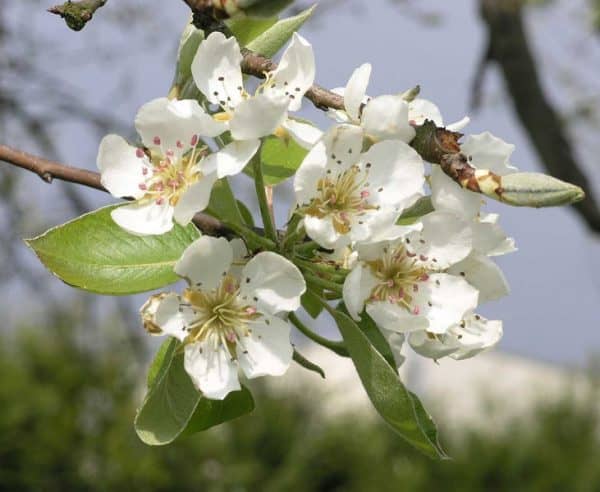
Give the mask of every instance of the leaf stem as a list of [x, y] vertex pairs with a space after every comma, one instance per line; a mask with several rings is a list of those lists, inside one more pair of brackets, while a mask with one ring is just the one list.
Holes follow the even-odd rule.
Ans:
[[255, 184], [255, 188], [265, 232], [265, 236], [277, 243], [277, 236], [276, 231], [269, 208], [269, 204], [266, 193], [260, 157], [260, 151], [252, 158], [253, 175]]
[[306, 326], [294, 313], [290, 313], [288, 318], [297, 329], [308, 338], [317, 343], [331, 350], [341, 356], [348, 357], [350, 356], [343, 342], [338, 342], [330, 340], [319, 335]]

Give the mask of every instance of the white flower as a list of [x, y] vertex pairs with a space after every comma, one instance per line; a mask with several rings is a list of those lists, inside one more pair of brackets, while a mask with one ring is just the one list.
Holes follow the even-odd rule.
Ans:
[[236, 257], [240, 249], [240, 239], [229, 243], [226, 239], [203, 236], [188, 247], [175, 267], [175, 271], [189, 283], [181, 295], [173, 294], [161, 295], [143, 306], [141, 313], [146, 324], [178, 339], [184, 343], [184, 366], [195, 385], [208, 399], [223, 399], [232, 391], [239, 390], [238, 367], [249, 379], [267, 375], [282, 375], [290, 365], [293, 349], [289, 339], [290, 325], [276, 314], [296, 310], [300, 305], [300, 296], [307, 290], [302, 274], [291, 262], [272, 252], [259, 253], [240, 268], [242, 261]]
[[291, 42], [283, 54], [277, 69], [267, 75], [267, 79], [253, 97], [243, 87], [243, 77], [240, 65], [243, 59], [239, 45], [234, 37], [226, 38], [221, 32], [212, 32], [200, 45], [192, 63], [192, 75], [197, 86], [211, 104], [219, 105], [221, 112], [216, 114], [215, 118], [225, 123], [234, 140], [250, 140], [281, 132], [283, 127], [302, 145], [307, 146], [316, 142], [321, 135], [320, 131], [309, 125], [287, 118], [288, 110], [295, 111], [300, 109], [303, 96], [313, 83], [315, 75], [315, 65], [312, 47], [305, 39], [295, 33]]
[[[371, 71], [371, 64], [365, 63], [356, 69], [351, 76], [345, 88], [339, 88], [334, 91], [343, 96], [344, 100], [345, 111], [337, 110], [330, 111], [330, 115], [340, 122], [362, 126], [366, 134], [372, 139], [376, 141], [387, 139], [398, 139], [409, 143], [415, 136], [414, 126], [423, 124], [426, 119], [434, 121], [437, 126], [443, 126], [442, 116], [437, 106], [426, 99], [416, 99], [410, 102], [406, 101], [402, 94], [392, 95], [384, 95], [372, 98], [366, 95], [366, 90], [369, 82]], [[458, 131], [469, 123], [469, 118], [465, 117], [460, 121], [446, 126], [449, 130]]]
[[475, 309], [478, 302], [478, 291], [460, 275], [454, 275], [448, 272], [449, 267], [467, 257], [471, 250], [471, 237], [468, 225], [451, 214], [442, 212], [434, 212], [423, 217], [423, 231], [415, 231], [406, 236], [395, 240], [358, 246], [359, 262], [347, 277], [343, 287], [343, 298], [349, 313], [357, 320], [366, 305], [366, 312], [382, 330], [404, 333], [422, 330], [430, 333], [441, 334], [462, 320], [465, 314]]
[[392, 225], [404, 209], [413, 204], [422, 193], [424, 181], [424, 167], [420, 156], [404, 142], [393, 140], [376, 143], [362, 154], [363, 134], [360, 128], [350, 125], [340, 125], [332, 128], [304, 159], [295, 176], [294, 186], [299, 213], [304, 215], [304, 223], [307, 235], [324, 247], [331, 248], [342, 246], [355, 241], [366, 241]]
[[206, 208], [213, 185], [218, 178], [239, 173], [258, 149], [259, 142], [233, 142], [216, 153], [207, 155], [205, 147], [201, 147], [201, 139], [215, 137], [226, 129], [209, 115], [193, 100], [171, 100], [160, 98], [149, 102], [140, 108], [135, 121], [135, 125], [145, 148], [138, 148], [130, 145], [119, 135], [108, 135], [101, 141], [97, 158], [97, 164], [101, 172], [101, 182], [113, 196], [133, 198], [136, 202], [115, 209], [112, 213], [113, 220], [121, 227], [134, 234], [162, 234], [173, 228], [173, 220], [182, 225], [188, 225], [194, 214]]
[[[494, 136], [488, 132], [477, 135], [469, 135], [461, 146], [461, 151], [467, 156], [470, 165], [477, 169], [489, 170], [499, 175], [504, 175], [517, 171], [515, 167], [511, 165], [509, 159], [515, 147]], [[439, 166], [433, 164], [430, 184], [432, 193], [432, 203], [437, 210], [443, 210], [452, 211], [461, 217], [474, 217], [479, 215], [482, 203], [482, 198], [480, 194], [464, 189], [443, 172]]]
[[502, 322], [498, 320], [488, 320], [474, 313], [468, 313], [461, 322], [451, 327], [445, 334], [437, 335], [421, 331], [411, 333], [408, 337], [409, 345], [419, 354], [436, 360], [446, 356], [459, 360], [472, 357], [496, 345], [501, 338], [503, 333]]

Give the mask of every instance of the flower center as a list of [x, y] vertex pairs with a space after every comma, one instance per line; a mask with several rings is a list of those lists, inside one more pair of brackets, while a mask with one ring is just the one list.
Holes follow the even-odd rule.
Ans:
[[353, 166], [332, 179], [328, 176], [321, 178], [317, 184], [317, 195], [305, 209], [307, 214], [321, 218], [331, 216], [335, 230], [341, 234], [346, 234], [350, 231], [351, 217], [358, 215], [363, 215], [369, 210], [377, 209], [379, 207], [370, 204], [368, 199], [370, 194], [365, 184], [367, 176], [362, 176], [358, 166]]
[[[151, 167], [144, 168], [143, 172], [145, 180], [138, 187], [146, 192], [142, 200], [155, 201], [159, 206], [167, 202], [172, 206], [176, 205], [185, 191], [193, 184], [204, 176], [197, 166], [198, 162], [203, 158], [206, 149], [196, 147], [197, 139], [193, 139], [192, 149], [178, 158], [170, 148], [163, 153], [156, 153], [152, 152], [150, 157]], [[179, 148], [183, 147], [180, 141], [176, 143]], [[157, 137], [155, 140], [160, 141]]]
[[219, 287], [210, 291], [204, 291], [193, 288], [184, 289], [183, 298], [188, 304], [184, 305], [193, 311], [195, 315], [195, 320], [188, 325], [189, 334], [186, 343], [190, 343], [208, 340], [215, 348], [222, 344], [229, 348], [231, 354], [235, 357], [235, 345], [238, 340], [249, 333], [248, 323], [258, 317], [255, 307], [241, 302], [239, 296], [239, 282], [233, 277], [228, 275], [223, 278]]
[[426, 269], [416, 261], [415, 254], [408, 252], [402, 244], [394, 248], [385, 248], [383, 256], [375, 260], [366, 262], [374, 276], [380, 281], [372, 290], [370, 299], [374, 301], [386, 301], [395, 303], [418, 314], [412, 306], [414, 293], [418, 291], [420, 282], [426, 281], [429, 277]]

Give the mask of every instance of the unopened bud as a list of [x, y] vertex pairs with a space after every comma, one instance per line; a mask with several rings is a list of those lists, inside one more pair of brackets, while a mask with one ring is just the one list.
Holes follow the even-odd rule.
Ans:
[[407, 102], [411, 102], [419, 95], [420, 91], [420, 87], [421, 86], [417, 85], [416, 86], [406, 91], [401, 94], [402, 99], [406, 101]]
[[545, 207], [567, 205], [583, 200], [585, 193], [580, 187], [541, 173], [515, 173], [502, 176], [500, 182], [500, 188], [495, 192], [499, 197], [500, 201], [507, 203], [514, 206]]

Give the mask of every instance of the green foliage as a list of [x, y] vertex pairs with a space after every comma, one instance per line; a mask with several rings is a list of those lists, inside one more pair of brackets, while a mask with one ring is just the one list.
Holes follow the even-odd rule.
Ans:
[[183, 359], [180, 343], [173, 339], [167, 345], [163, 344], [151, 366], [148, 379], [149, 386], [148, 393], [135, 418], [135, 428], [138, 435], [143, 442], [150, 445], [163, 445], [171, 443], [182, 434], [189, 435], [209, 428], [248, 413], [254, 409], [254, 402], [249, 391], [243, 387], [242, 391], [230, 393], [224, 401], [208, 400], [202, 397], [191, 381], [184, 368]]
[[295, 16], [280, 20], [250, 42], [247, 46], [248, 49], [265, 56], [270, 57], [276, 54], [291, 37], [295, 31], [299, 29], [313, 13], [315, 7], [314, 6], [307, 9]]
[[37, 237], [26, 241], [45, 266], [54, 274], [69, 285], [100, 294], [119, 295], [132, 294], [157, 289], [177, 281], [178, 277], [173, 271], [173, 267], [189, 244], [199, 237], [199, 231], [191, 224], [184, 228], [176, 223], [171, 231], [163, 235], [147, 236], [137, 236], [127, 232], [114, 223], [110, 215], [115, 206], [109, 206], [83, 215], [69, 222], [51, 229]]
[[253, 40], [265, 31], [274, 25], [277, 21], [276, 17], [259, 18], [240, 15], [226, 20], [225, 22], [234, 35], [238, 42], [242, 46], [246, 46]]
[[[0, 491], [118, 491], [122, 490], [227, 492], [237, 490], [276, 492], [289, 489], [295, 492], [342, 491], [346, 492], [449, 491], [472, 492], [491, 491], [549, 491], [590, 492], [600, 489], [600, 445], [598, 438], [600, 420], [595, 397], [587, 405], [574, 403], [567, 399], [558, 404], [543, 404], [536, 410], [536, 419], [508, 422], [498, 434], [490, 434], [467, 428], [461, 429], [452, 447], [453, 461], [435, 461], [417, 453], [382, 425], [360, 413], [324, 420], [313, 394], [307, 391], [296, 397], [275, 397], [261, 391], [256, 412], [194, 437], [181, 439], [166, 447], [148, 447], [139, 441], [130, 423], [135, 411], [137, 389], [142, 378], [125, 344], [107, 337], [105, 349], [86, 349], [71, 336], [72, 321], [64, 320], [58, 325], [19, 330], [16, 338], [0, 335]], [[489, 410], [490, 422], [497, 418], [493, 409]]]
[[412, 224], [418, 220], [423, 216], [429, 213], [435, 211], [430, 196], [426, 196], [418, 199], [416, 203], [409, 208], [405, 210], [397, 222], [398, 225], [408, 225]]
[[292, 139], [283, 139], [273, 136], [265, 138], [260, 151], [260, 156], [265, 184], [271, 186], [277, 185], [286, 179], [294, 175], [306, 155], [308, 151], [299, 145]]
[[399, 435], [428, 456], [442, 458], [447, 457], [437, 441], [437, 431], [431, 418], [425, 412], [417, 397], [406, 389], [400, 380], [397, 372], [384, 357], [371, 343], [368, 338], [351, 318], [339, 311], [331, 310], [332, 315], [335, 319], [363, 385], [371, 401], [381, 416]]

